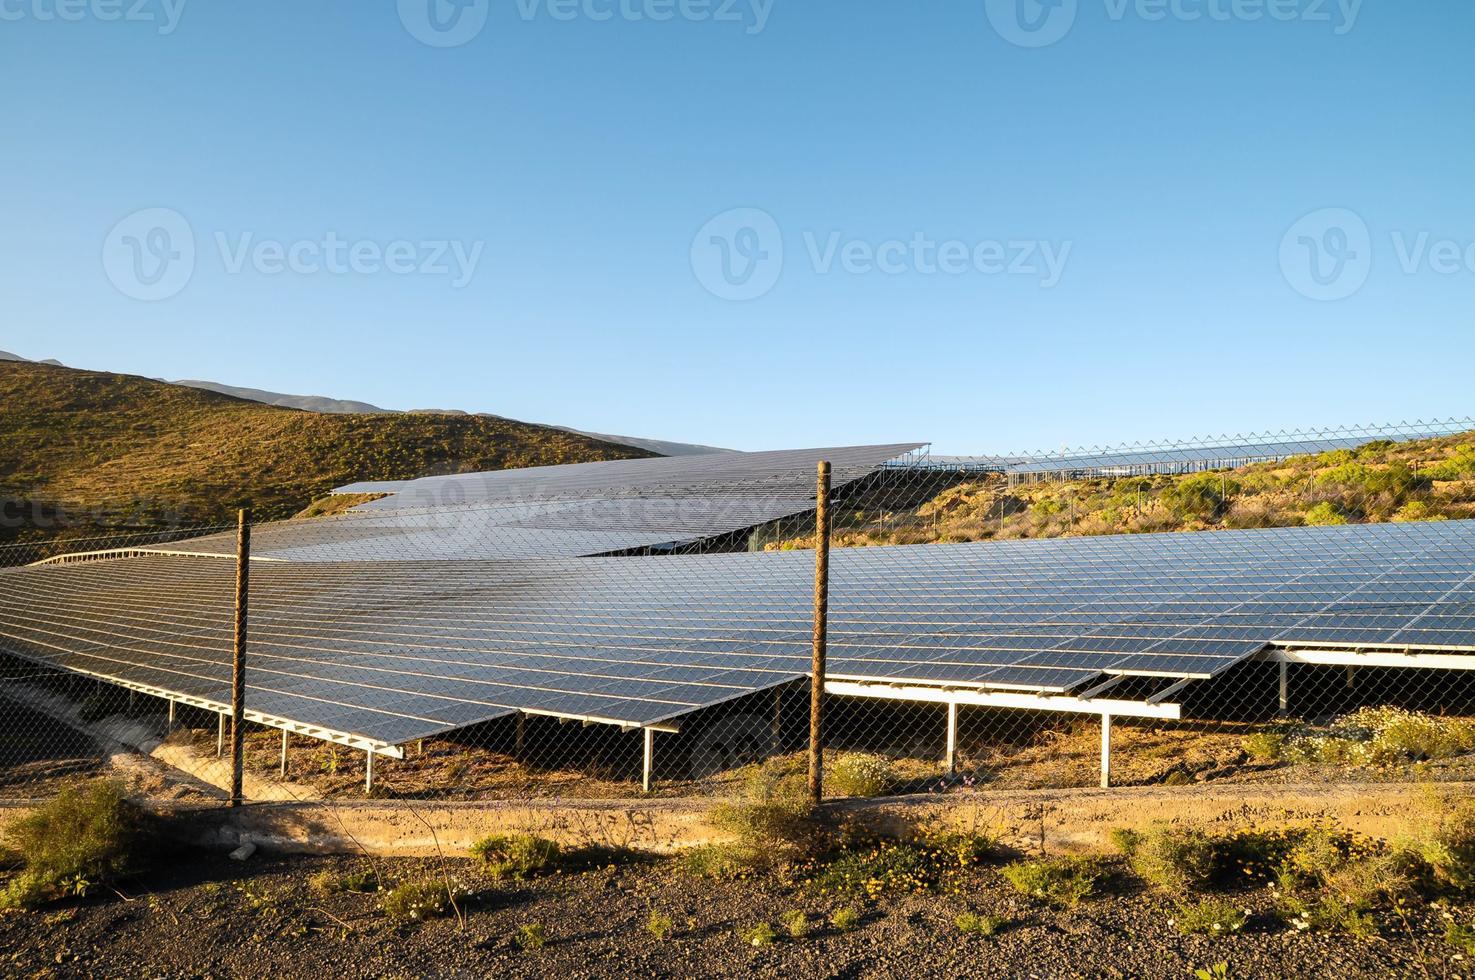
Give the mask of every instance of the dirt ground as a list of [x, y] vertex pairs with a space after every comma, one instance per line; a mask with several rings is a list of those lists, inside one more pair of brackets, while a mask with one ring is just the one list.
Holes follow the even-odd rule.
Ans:
[[[673, 863], [638, 864], [513, 883], [492, 883], [466, 861], [379, 861], [373, 866], [383, 882], [448, 874], [474, 892], [461, 903], [463, 915], [402, 926], [388, 919], [378, 893], [317, 894], [309, 880], [324, 869], [343, 873], [367, 867], [361, 858], [259, 858], [241, 866], [218, 856], [190, 855], [159, 873], [83, 901], [0, 917], [0, 974], [21, 977], [387, 977], [450, 976], [570, 977], [750, 975], [772, 977], [1191, 977], [1194, 970], [1228, 963], [1227, 977], [1464, 977], [1473, 971], [1442, 939], [1446, 913], [1468, 923], [1475, 909], [1419, 907], [1400, 925], [1370, 940], [1295, 931], [1268, 916], [1271, 898], [1263, 888], [1233, 896], [1254, 914], [1244, 931], [1227, 937], [1181, 936], [1170, 923], [1176, 913], [1169, 900], [1123, 879], [1108, 895], [1058, 912], [1014, 893], [993, 866], [970, 871], [952, 894], [908, 894], [862, 903], [860, 925], [845, 933], [823, 924], [832, 911], [849, 903], [776, 878], [729, 882], [694, 879]], [[807, 912], [816, 925], [809, 934], [756, 948], [738, 932], [795, 908]], [[1001, 916], [1007, 925], [991, 939], [960, 934], [953, 921], [963, 910]], [[528, 949], [516, 939], [522, 926], [542, 926], [547, 944]], [[671, 917], [672, 934], [657, 940], [646, 928], [653, 911]]]

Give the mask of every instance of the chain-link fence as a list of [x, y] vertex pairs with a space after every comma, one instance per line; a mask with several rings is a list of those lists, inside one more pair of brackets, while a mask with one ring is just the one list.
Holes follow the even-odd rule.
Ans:
[[[816, 463], [831, 464], [821, 744], [827, 797], [1158, 784], [1465, 780], [1475, 773], [1475, 423], [1460, 421], [1033, 456], [943, 457], [910, 445], [602, 463], [354, 488], [345, 513], [251, 528], [242, 761], [245, 800], [546, 801], [726, 796], [757, 771], [803, 773], [809, 765], [816, 600]], [[230, 793], [237, 533], [231, 526], [4, 545], [0, 558], [0, 796], [35, 798], [78, 776], [112, 773], [151, 797], [219, 803]]]

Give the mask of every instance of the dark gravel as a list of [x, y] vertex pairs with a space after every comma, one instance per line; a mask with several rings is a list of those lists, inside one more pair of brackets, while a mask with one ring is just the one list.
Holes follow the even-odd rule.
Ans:
[[[315, 871], [361, 869], [363, 862], [339, 858], [259, 858], [242, 867], [214, 855], [182, 855], [168, 871], [129, 884], [126, 899], [109, 891], [79, 902], [0, 917], [0, 975], [23, 977], [413, 977], [417, 976], [682, 977], [744, 974], [763, 977], [1191, 977], [1194, 969], [1227, 961], [1231, 977], [1466, 977], [1468, 968], [1442, 940], [1445, 910], [1426, 906], [1411, 915], [1411, 932], [1399, 927], [1374, 940], [1296, 933], [1270, 920], [1268, 894], [1250, 893], [1235, 897], [1257, 913], [1243, 933], [1223, 938], [1183, 937], [1170, 924], [1172, 903], [1130, 885], [1071, 911], [1057, 912], [1020, 897], [989, 867], [971, 873], [957, 894], [888, 896], [866, 906], [861, 926], [844, 935], [822, 924], [807, 936], [756, 949], [739, 938], [738, 930], [800, 907], [818, 922], [843, 903], [773, 880], [718, 883], [692, 879], [670, 864], [641, 865], [500, 885], [487, 882], [466, 862], [447, 862], [446, 869], [478, 893], [465, 903], [465, 917], [398, 926], [385, 916], [378, 894], [318, 895], [308, 883]], [[959, 935], [952, 921], [964, 909], [1002, 916], [1011, 924], [993, 939]], [[379, 873], [390, 881], [436, 873], [435, 861], [378, 861]], [[514, 940], [520, 926], [537, 923], [546, 931], [546, 947], [526, 951]], [[652, 908], [672, 917], [675, 933], [663, 941], [646, 930]], [[1462, 922], [1470, 921], [1471, 909], [1453, 909]]]

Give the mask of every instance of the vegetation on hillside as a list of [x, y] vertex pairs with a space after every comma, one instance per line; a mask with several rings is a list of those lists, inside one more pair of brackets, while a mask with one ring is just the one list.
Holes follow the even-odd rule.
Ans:
[[360, 480], [408, 479], [426, 475], [647, 456], [645, 452], [554, 429], [498, 418], [417, 414], [329, 415], [290, 410], [143, 378], [28, 363], [0, 362], [0, 539], [62, 533], [76, 535], [120, 528], [164, 528], [230, 521], [236, 509], [249, 504], [260, 519], [289, 518], [333, 487]]
[[[915, 507], [889, 507], [887, 499], [901, 496], [883, 485], [835, 515], [834, 546], [859, 546], [1180, 531], [1437, 520], [1475, 517], [1475, 432], [1460, 435], [1403, 443], [1376, 440], [1364, 446], [1221, 471], [1181, 475], [1025, 483], [1013, 487], [999, 474], [951, 483]], [[759, 542], [766, 551], [812, 547], [812, 535]]]

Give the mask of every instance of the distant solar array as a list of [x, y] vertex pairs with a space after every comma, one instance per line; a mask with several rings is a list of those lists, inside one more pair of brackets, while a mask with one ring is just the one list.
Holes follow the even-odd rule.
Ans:
[[[256, 530], [254, 554], [294, 561], [394, 561], [576, 557], [651, 549], [667, 549], [748, 529], [813, 510], [817, 462], [831, 460], [833, 485], [838, 488], [873, 473], [881, 464], [913, 454], [922, 444], [906, 444], [752, 453], [729, 452], [695, 456], [608, 461], [426, 478], [422, 480], [352, 484], [335, 493], [390, 493], [337, 518], [269, 524]], [[173, 544], [161, 550], [202, 554], [233, 554], [234, 534], [224, 534]]]
[[[391, 746], [520, 711], [640, 727], [659, 723], [808, 675], [812, 554], [780, 552], [732, 555], [394, 563], [265, 561], [253, 566], [249, 705], [257, 711]], [[1475, 652], [1475, 520], [1431, 523], [1168, 534], [839, 550], [832, 557], [829, 679], [1071, 697], [1119, 675], [1183, 680], [1212, 678], [1270, 646]], [[0, 649], [10, 655], [134, 686], [225, 704], [229, 691], [231, 562], [219, 558], [153, 555], [0, 571]]]
[[995, 456], [952, 456], [932, 455], [904, 464], [938, 470], [1003, 473], [1011, 477], [1061, 476], [1068, 477], [1114, 477], [1185, 473], [1283, 460], [1294, 456], [1357, 448], [1377, 440], [1401, 442], [1440, 437], [1475, 430], [1475, 418], [1393, 425], [1259, 435], [1201, 442], [1159, 443], [1083, 451]]

